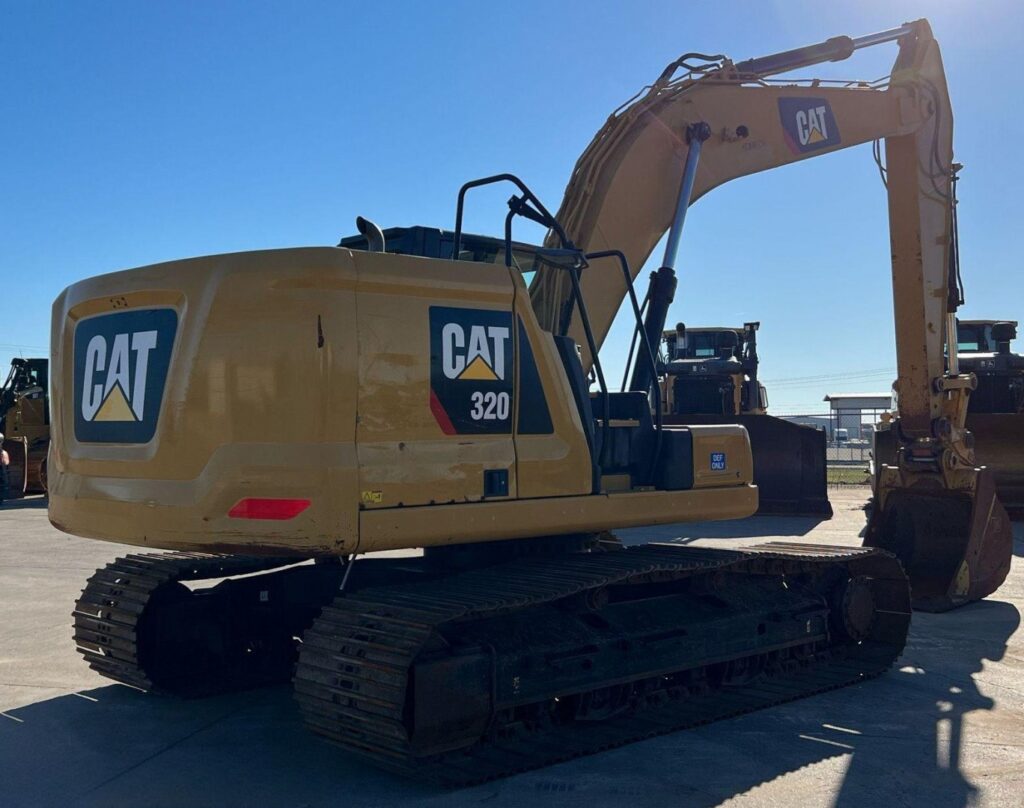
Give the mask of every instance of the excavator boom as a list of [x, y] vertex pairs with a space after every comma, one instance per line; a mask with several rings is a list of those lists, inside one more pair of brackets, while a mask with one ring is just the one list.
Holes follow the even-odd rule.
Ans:
[[[762, 62], [754, 59], [736, 66], [727, 60], [696, 68], [682, 78], [674, 79], [674, 62], [644, 94], [614, 113], [583, 152], [573, 171], [557, 216], [572, 242], [590, 251], [617, 248], [625, 254], [636, 277], [661, 239], [676, 222], [681, 208], [731, 180], [882, 138], [916, 132], [928, 119], [922, 109], [921, 90], [911, 78], [921, 72], [945, 86], [937, 45], [924, 21], [898, 30], [916, 41], [926, 32], [928, 42], [915, 48], [916, 70], [895, 70], [889, 82], [777, 83], [738, 68]], [[591, 273], [582, 280], [591, 322], [600, 347], [626, 293], [622, 279], [611, 272]], [[530, 288], [537, 315], [554, 323], [564, 313], [569, 290], [549, 271]], [[699, 146], [699, 160], [690, 179], [683, 174], [694, 145]], [[670, 232], [665, 254], [674, 258], [680, 232]], [[686, 180], [692, 190], [680, 206], [680, 190]], [[951, 153], [951, 112], [944, 117], [949, 130], [946, 152]], [[931, 151], [927, 153], [929, 164], [936, 162]]]
[[[687, 206], [727, 181], [864, 143], [885, 141], [898, 376], [899, 420], [894, 426], [900, 445], [898, 464], [883, 470], [879, 503], [867, 532], [867, 543], [894, 550], [911, 570], [919, 605], [941, 610], [994, 591], [1008, 570], [1011, 543], [1007, 518], [984, 479], [990, 472], [977, 464], [965, 423], [968, 396], [975, 382], [957, 368], [954, 319], [960, 293], [953, 282], [953, 119], [939, 47], [926, 20], [857, 39], [841, 37], [810, 47], [737, 63], [723, 57], [693, 66], [694, 54], [671, 63], [656, 82], [612, 115], [576, 163], [558, 217], [571, 241], [589, 251], [619, 248], [636, 274], [668, 231], [661, 273], [673, 273]], [[874, 82], [776, 82], [770, 76], [812, 64], [843, 59], [859, 48], [895, 41], [900, 50], [889, 78]], [[626, 292], [624, 280], [612, 271], [589, 271], [581, 280], [597, 345], [604, 340]], [[570, 309], [565, 279], [548, 270], [530, 288], [539, 321], [579, 334], [578, 316]], [[938, 498], [949, 504], [939, 540], [930, 545], [933, 526], [926, 517]], [[673, 78], [680, 66], [690, 70], [682, 78]], [[594, 359], [584, 350], [584, 366]]]

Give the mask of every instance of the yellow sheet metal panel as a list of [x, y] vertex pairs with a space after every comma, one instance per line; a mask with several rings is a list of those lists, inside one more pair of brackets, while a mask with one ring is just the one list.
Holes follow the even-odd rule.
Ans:
[[[516, 291], [526, 300], [521, 280], [502, 266], [315, 248], [206, 257], [136, 269], [84, 281], [69, 288], [55, 303], [53, 452], [50, 516], [54, 524], [70, 533], [148, 547], [229, 552], [327, 554], [517, 537], [683, 520], [743, 516], [756, 506], [746, 434], [739, 426], [695, 429], [695, 453], [716, 467], [696, 470], [697, 492], [643, 492], [590, 496], [591, 464], [581, 423], [554, 345], [525, 307], [515, 312]], [[533, 370], [531, 414], [524, 412], [517, 377], [527, 353]], [[549, 422], [536, 416], [546, 406]]]
[[686, 427], [691, 431], [693, 443], [694, 485], [696, 489], [753, 483], [753, 463], [748, 432], [741, 425], [725, 425], [693, 425]]
[[359, 273], [357, 311], [359, 339], [358, 408], [357, 438], [360, 484], [363, 507], [378, 508], [479, 500], [484, 496], [484, 470], [507, 472], [510, 496], [515, 497], [515, 459], [511, 411], [514, 368], [512, 339], [514, 286], [505, 265], [445, 261], [407, 256], [352, 252]]
[[[588, 494], [592, 492], [591, 459], [579, 413], [574, 401], [566, 374], [551, 334], [541, 329], [537, 323], [525, 284], [519, 274], [515, 273], [512, 278], [516, 286], [516, 310], [523, 329], [517, 333], [517, 360], [521, 370], [516, 392], [516, 417], [517, 491], [521, 498], [562, 496]], [[529, 392], [530, 374], [526, 367], [532, 359], [549, 420], [551, 432], [544, 431], [543, 418], [531, 418], [526, 410], [531, 407], [540, 408], [542, 404]]]
[[430, 546], [537, 536], [539, 524], [547, 534], [599, 531], [613, 528], [720, 519], [740, 519], [750, 515], [757, 509], [757, 489], [750, 484], [729, 487], [682, 491], [647, 491], [511, 501], [502, 501], [381, 510], [366, 510], [361, 513], [361, 549], [365, 551], [392, 549], [410, 546]]
[[[54, 447], [50, 472], [51, 520], [67, 532], [116, 541], [164, 547], [290, 547], [320, 552], [356, 547], [358, 498], [354, 441], [356, 405], [355, 267], [348, 252], [327, 247], [213, 256], [163, 264], [93, 278], [71, 286], [55, 301], [52, 373]], [[243, 497], [309, 499], [312, 505], [289, 521], [230, 518], [227, 512]]]

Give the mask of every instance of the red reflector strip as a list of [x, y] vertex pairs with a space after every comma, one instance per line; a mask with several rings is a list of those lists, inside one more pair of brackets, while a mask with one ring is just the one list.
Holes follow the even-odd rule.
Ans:
[[308, 508], [312, 502], [306, 499], [253, 498], [242, 498], [229, 510], [228, 516], [232, 518], [249, 519], [284, 520], [293, 518]]

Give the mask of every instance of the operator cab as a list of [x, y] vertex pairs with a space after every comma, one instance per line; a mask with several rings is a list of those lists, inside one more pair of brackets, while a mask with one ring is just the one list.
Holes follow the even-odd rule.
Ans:
[[46, 391], [48, 387], [48, 360], [44, 358], [14, 358], [11, 362], [11, 367], [6, 380], [0, 389], [4, 393], [14, 395], [21, 393], [33, 394], [37, 391]]
[[763, 410], [768, 406], [764, 388], [757, 379], [756, 333], [760, 323], [746, 323], [742, 328], [720, 327], [688, 328], [681, 323], [672, 331], [665, 331], [661, 337], [665, 360], [659, 369], [666, 380], [666, 397], [670, 413], [679, 415], [694, 414], [735, 415]]
[[[525, 193], [510, 200], [505, 239], [461, 233], [462, 196], [471, 183], [460, 192], [459, 215], [455, 231], [418, 226], [381, 229], [384, 252], [430, 258], [500, 264], [517, 269], [528, 289], [541, 268], [551, 268], [569, 273], [573, 292], [559, 333], [550, 332], [581, 421], [591, 456], [594, 492], [652, 487], [664, 490], [683, 490], [694, 486], [692, 430], [682, 428], [662, 429], [660, 399], [654, 407], [648, 393], [624, 390], [613, 392], [607, 388], [579, 285], [579, 273], [589, 271], [615, 271], [607, 265], [590, 268], [590, 261], [616, 256], [602, 254], [586, 255], [566, 240], [557, 223], [519, 181], [506, 175], [500, 179], [515, 182]], [[514, 214], [523, 215], [550, 228], [562, 238], [562, 248], [540, 247], [512, 240], [510, 222]], [[574, 308], [580, 314], [594, 360], [590, 379], [584, 374], [578, 344], [566, 333]], [[373, 232], [342, 238], [338, 246], [353, 250], [370, 250], [375, 246]], [[632, 286], [632, 277], [623, 257], [619, 256], [639, 326], [640, 312]], [[653, 375], [654, 352], [648, 345], [646, 353]]]
[[[451, 260], [454, 247], [454, 232], [446, 230], [421, 226], [393, 227], [382, 230], [385, 253]], [[471, 234], [462, 234], [459, 260], [496, 264], [505, 263], [505, 243], [503, 239]], [[541, 263], [534, 245], [512, 241], [512, 265], [519, 269], [528, 288]], [[365, 235], [359, 234], [342, 238], [337, 246], [354, 250], [367, 251], [370, 247], [370, 239]]]
[[[0, 388], [0, 432], [11, 435], [15, 430], [6, 424], [6, 414], [21, 400], [40, 400], [45, 402], [48, 394], [48, 358], [14, 358], [6, 380]], [[49, 424], [49, 410], [44, 405], [42, 415], [45, 424]]]
[[665, 331], [664, 336], [664, 345], [670, 361], [675, 360], [693, 359], [697, 360], [708, 359], [731, 358], [738, 361], [742, 358], [741, 351], [742, 329], [709, 327], [683, 329], [677, 326], [676, 331]]
[[957, 340], [958, 356], [961, 372], [975, 373], [979, 384], [969, 397], [968, 413], [1015, 413], [1024, 412], [1024, 355], [1011, 351], [1011, 343], [1017, 336], [1017, 321], [980, 320], [957, 320]]

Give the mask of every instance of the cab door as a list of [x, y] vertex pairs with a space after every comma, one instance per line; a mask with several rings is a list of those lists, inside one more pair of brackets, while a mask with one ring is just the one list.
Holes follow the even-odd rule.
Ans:
[[534, 498], [590, 494], [593, 486], [593, 472], [590, 453], [582, 421], [570, 388], [567, 375], [551, 334], [540, 327], [534, 312], [527, 287], [517, 271], [511, 276], [516, 288], [516, 323], [515, 446], [517, 462], [517, 495], [521, 498]]
[[433, 259], [382, 253], [352, 252], [357, 267], [358, 407], [356, 434], [362, 508], [378, 508], [468, 502], [516, 497], [515, 449], [513, 435], [515, 356], [513, 306], [515, 288], [505, 265]]

